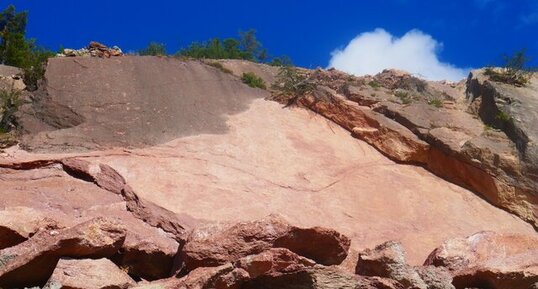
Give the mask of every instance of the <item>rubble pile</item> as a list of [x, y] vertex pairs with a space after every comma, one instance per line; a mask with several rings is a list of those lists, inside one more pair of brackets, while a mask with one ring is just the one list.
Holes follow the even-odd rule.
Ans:
[[87, 47], [75, 50], [76, 49], [63, 49], [62, 53], [57, 54], [58, 57], [72, 57], [81, 56], [85, 57], [90, 56], [90, 57], [109, 58], [113, 56], [123, 56], [122, 50], [118, 46], [114, 46], [110, 48], [105, 45], [98, 42], [92, 41]]

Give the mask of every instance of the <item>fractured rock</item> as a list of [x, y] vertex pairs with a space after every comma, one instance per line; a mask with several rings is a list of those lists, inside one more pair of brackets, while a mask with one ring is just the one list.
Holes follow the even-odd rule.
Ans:
[[373, 249], [369, 249], [365, 250], [359, 254], [359, 258], [356, 269], [356, 274], [367, 276], [375, 276], [388, 278], [396, 280], [406, 288], [416, 288], [425, 289], [429, 288], [412, 266], [407, 265], [404, 251], [400, 243], [392, 241], [390, 241], [377, 246]]
[[538, 237], [513, 234], [501, 234], [490, 232], [481, 232], [465, 238], [458, 238], [446, 241], [443, 245], [433, 251], [425, 262], [425, 265], [443, 266], [449, 269], [454, 277], [454, 284], [456, 288], [479, 287], [484, 287], [496, 289], [507, 288], [519, 289], [528, 288], [538, 281]]
[[329, 229], [319, 228], [312, 228], [306, 229], [294, 227], [290, 225], [282, 219], [272, 215], [259, 221], [245, 222], [232, 225], [217, 224], [195, 229], [188, 239], [180, 255], [188, 271], [198, 267], [216, 266], [235, 261], [242, 257], [259, 253], [274, 247], [286, 248], [324, 265], [332, 265], [341, 263], [345, 258], [351, 242], [347, 237]]
[[134, 232], [128, 231], [126, 239], [119, 252], [111, 259], [117, 264], [128, 272], [132, 276], [136, 276], [145, 280], [155, 280], [171, 277], [175, 256], [178, 250], [179, 244], [168, 234], [160, 229], [148, 228], [149, 233], [139, 232]]
[[60, 259], [52, 275], [44, 288], [49, 289], [57, 288], [76, 289], [127, 289], [136, 282], [126, 273], [120, 269], [113, 263], [109, 260], [104, 258], [95, 260], [91, 259], [84, 259], [80, 260], [72, 259]]
[[0, 211], [0, 250], [9, 247], [19, 244], [31, 237], [39, 231], [50, 229], [59, 229], [59, 226], [56, 221], [50, 218], [46, 217], [40, 212], [31, 208], [25, 207], [10, 207]]
[[443, 267], [427, 266], [420, 267], [415, 267], [416, 272], [418, 273], [421, 278], [426, 284], [428, 289], [453, 289], [455, 288], [452, 284], [453, 279], [451, 274], [450, 274], [449, 270]]
[[116, 220], [104, 218], [96, 218], [71, 228], [57, 231], [46, 231], [35, 235], [27, 241], [15, 246], [0, 251], [0, 286], [9, 288], [35, 286], [43, 285], [52, 273], [59, 259], [63, 257], [80, 258], [89, 257], [93, 258], [110, 257], [118, 251], [125, 239], [126, 231], [125, 227]]
[[279, 248], [274, 248], [255, 255], [246, 256], [236, 262], [214, 267], [202, 267], [195, 269], [182, 278], [172, 278], [151, 282], [142, 282], [134, 288], [141, 289], [152, 289], [157, 288], [161, 289], [176, 288], [201, 288], [228, 289], [232, 288], [255, 289], [294, 289], [298, 288], [313, 289], [354, 289], [358, 288], [367, 289], [404, 289], [397, 281], [376, 277], [363, 277], [343, 272], [335, 268], [327, 267], [315, 264], [312, 260], [299, 256], [287, 249]]

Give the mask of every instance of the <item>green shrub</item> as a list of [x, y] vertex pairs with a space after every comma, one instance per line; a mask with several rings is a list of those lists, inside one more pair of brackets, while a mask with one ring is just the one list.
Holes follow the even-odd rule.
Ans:
[[293, 63], [291, 59], [287, 56], [283, 56], [279, 57], [276, 57], [272, 59], [269, 63], [269, 65], [273, 66], [282, 67], [289, 67], [293, 66]]
[[400, 90], [398, 90], [394, 92], [394, 95], [399, 98], [402, 102], [404, 104], [410, 104], [412, 101], [411, 97], [410, 97], [408, 92]]
[[529, 82], [531, 77], [535, 70], [536, 69], [527, 67], [527, 63], [531, 60], [526, 54], [526, 50], [521, 50], [510, 56], [503, 56], [503, 63], [502, 67], [498, 69], [490, 67], [485, 68], [485, 75], [489, 76], [489, 79], [493, 81], [500, 82], [517, 86], [525, 86]]
[[163, 43], [151, 42], [150, 42], [147, 47], [144, 48], [138, 51], [138, 54], [142, 56], [165, 56], [167, 55], [166, 51], [166, 47]]
[[369, 82], [368, 85], [375, 89], [377, 89], [381, 87], [382, 85], [378, 82], [374, 80], [373, 80]]
[[23, 103], [20, 97], [21, 96], [21, 92], [17, 90], [11, 89], [9, 90], [0, 90], [0, 133], [4, 133], [8, 132], [17, 125], [17, 122], [15, 114], [18, 110], [19, 106]]
[[33, 39], [27, 40], [25, 37], [25, 31], [27, 19], [27, 12], [22, 12], [16, 13], [14, 6], [10, 5], [7, 9], [0, 13], [0, 63], [21, 68], [23, 71], [23, 79], [29, 90], [33, 90], [37, 89], [37, 81], [42, 78], [45, 72], [45, 64], [48, 58], [54, 55], [51, 51], [38, 47]]
[[270, 58], [267, 51], [258, 40], [256, 35], [256, 31], [252, 29], [245, 32], [239, 32], [239, 38], [227, 38], [225, 39], [215, 38], [202, 42], [193, 42], [188, 46], [179, 50], [175, 55], [177, 57], [184, 57], [198, 59], [238, 59], [266, 63], [275, 66], [292, 66], [293, 64], [290, 58], [286, 56], [279, 57], [275, 57], [268, 61]]
[[48, 50], [41, 48], [36, 47], [26, 56], [27, 60], [26, 64], [22, 67], [23, 75], [23, 80], [26, 85], [28, 90], [32, 91], [37, 89], [39, 80], [43, 78], [46, 71], [46, 65], [48, 58], [53, 57], [54, 53]]
[[251, 87], [256, 88], [266, 89], [267, 88], [265, 83], [263, 79], [255, 74], [251, 72], [246, 72], [248, 73], [243, 73], [241, 79], [243, 82]]
[[503, 122], [510, 122], [512, 120], [511, 116], [507, 113], [503, 111], [499, 111], [496, 116], [496, 119]]
[[233, 72], [229, 69], [225, 67], [224, 66], [224, 65], [219, 62], [214, 62], [215, 61], [211, 62], [204, 62], [208, 65], [218, 69], [223, 72], [229, 74], [233, 74]]
[[308, 73], [293, 67], [288, 67], [284, 66], [281, 67], [274, 83], [271, 88], [275, 91], [273, 92], [272, 99], [282, 103], [286, 103], [286, 106], [296, 104], [299, 99], [313, 92], [316, 88], [316, 84], [308, 78]]
[[443, 102], [439, 99], [435, 98], [437, 99], [433, 99], [428, 102], [428, 104], [429, 104], [438, 108], [441, 108], [443, 106]]
[[192, 43], [187, 47], [180, 50], [176, 53], [176, 56], [184, 56], [199, 59], [241, 59], [253, 61], [264, 61], [267, 57], [266, 49], [263, 49], [261, 43], [257, 40], [254, 29], [246, 32], [240, 32], [240, 36], [239, 39], [233, 38], [229, 38], [222, 40], [219, 38], [214, 38], [204, 42], [196, 42]]

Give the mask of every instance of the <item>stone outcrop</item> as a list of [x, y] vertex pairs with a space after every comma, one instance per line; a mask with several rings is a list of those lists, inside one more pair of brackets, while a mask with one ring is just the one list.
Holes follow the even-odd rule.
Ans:
[[[509, 207], [520, 216], [534, 223], [538, 216], [538, 131], [535, 126], [538, 121], [538, 78], [536, 74], [532, 75], [528, 84], [523, 87], [519, 87], [492, 81], [484, 74], [484, 70], [476, 70], [471, 73], [467, 82], [467, 99], [470, 103], [468, 111], [479, 117], [483, 123], [504, 133], [510, 140], [513, 148], [510, 155], [515, 161], [508, 162], [504, 161], [495, 172], [497, 180], [495, 185], [499, 195], [498, 199], [503, 203], [503, 207]], [[491, 168], [497, 164], [487, 163]]]
[[[521, 88], [491, 82], [479, 72], [473, 72], [466, 83], [454, 84], [421, 80], [403, 72], [387, 70], [373, 77], [353, 77], [335, 70], [318, 70], [309, 73], [307, 81], [317, 88], [311, 93], [300, 97], [297, 103], [333, 121], [349, 131], [356, 137], [370, 144], [388, 157], [398, 162], [420, 165], [441, 177], [476, 192], [493, 204], [517, 215], [524, 220], [536, 226], [538, 218], [538, 185], [535, 165], [538, 153], [534, 152], [535, 134], [532, 124], [536, 122], [535, 108], [537, 104], [538, 78], [534, 77], [528, 86]], [[499, 120], [500, 115], [508, 119], [503, 121]], [[467, 87], [467, 99], [463, 92]]]
[[424, 264], [448, 268], [454, 277], [454, 284], [458, 289], [471, 287], [499, 289], [504, 288], [529, 288], [538, 281], [538, 238], [534, 236], [507, 234], [499, 234], [491, 232], [481, 232], [465, 238], [459, 238], [446, 241], [442, 246], [434, 250]]
[[47, 289], [60, 289], [64, 288], [75, 289], [127, 289], [134, 285], [135, 281], [108, 259], [99, 259], [95, 260], [91, 259], [60, 259], [53, 273], [44, 288]]
[[[1, 206], [7, 206], [6, 210], [0, 210], [0, 230], [3, 234], [0, 238], [0, 245], [7, 250], [33, 243], [35, 238], [67, 228], [79, 226], [90, 219], [103, 217], [117, 219], [125, 226], [125, 236], [118, 249], [108, 257], [132, 275], [147, 280], [155, 280], [171, 276], [174, 259], [179, 246], [184, 242], [185, 228], [180, 224], [181, 220], [173, 213], [139, 198], [134, 191], [127, 186], [122, 176], [109, 166], [92, 163], [78, 159], [36, 161], [1, 170], [6, 195], [0, 203]], [[37, 186], [20, 193], [12, 194], [19, 179], [27, 179]], [[38, 201], [43, 191], [48, 192], [46, 204]], [[64, 186], [70, 189], [66, 192], [60, 192], [56, 186]], [[71, 192], [83, 192], [84, 194]]]
[[[81, 279], [109, 272], [135, 279], [113, 285], [143, 288], [402, 288], [451, 289], [471, 286], [522, 288], [534, 282], [534, 252], [510, 248], [519, 242], [509, 238], [505, 256], [490, 252], [462, 267], [427, 262], [420, 266], [428, 253], [443, 240], [487, 229], [530, 235], [526, 243], [534, 242], [535, 231], [529, 224], [493, 206], [455, 183], [478, 192], [492, 203], [522, 217], [534, 210], [532, 199], [526, 199], [525, 194], [503, 194], [499, 187], [516, 185], [503, 175], [526, 181], [528, 167], [521, 163], [520, 146], [507, 129], [486, 127], [480, 115], [480, 97], [465, 99], [465, 83], [427, 82], [400, 71], [386, 71], [376, 76], [355, 77], [333, 70], [303, 71], [315, 85], [312, 93], [298, 97], [296, 103], [310, 110], [288, 107], [267, 100], [271, 92], [248, 87], [237, 78], [244, 72], [256, 72], [269, 83], [276, 79], [277, 68], [242, 61], [218, 61], [223, 67], [208, 62], [160, 57], [125, 57], [110, 59], [95, 57], [74, 57], [50, 60], [43, 85], [19, 110], [25, 134], [19, 147], [10, 147], [0, 154], [0, 177], [3, 192], [0, 201], [0, 287], [44, 286], [55, 287], [64, 271]], [[97, 250], [108, 231], [102, 228], [77, 230], [96, 220], [116, 221], [122, 232], [104, 251]], [[466, 250], [463, 244], [460, 251], [469, 256], [482, 250]], [[101, 52], [106, 48], [94, 43], [91, 48]], [[277, 213], [286, 217], [282, 218], [260, 218]], [[387, 240], [400, 240], [386, 243], [364, 251]], [[452, 181], [447, 182], [422, 168]]]
[[333, 265], [341, 263], [346, 257], [351, 241], [345, 236], [333, 230], [322, 228], [300, 228], [292, 226], [281, 218], [277, 216], [270, 216], [262, 220], [232, 224], [216, 224], [195, 229], [191, 234], [181, 252], [180, 256], [186, 270], [190, 271], [196, 268], [221, 265], [228, 262], [232, 262], [246, 256], [260, 253], [271, 248], [286, 248], [298, 254], [316, 261], [318, 263], [326, 265]]

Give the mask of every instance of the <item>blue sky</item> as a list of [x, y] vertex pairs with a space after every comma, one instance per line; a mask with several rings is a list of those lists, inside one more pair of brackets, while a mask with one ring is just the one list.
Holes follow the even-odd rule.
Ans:
[[[538, 57], [538, 0], [478, 0], [428, 1], [406, 0], [348, 1], [298, 1], [288, 0], [266, 1], [139, 1], [135, 0], [86, 1], [0, 0], [3, 7], [11, 3], [16, 5], [17, 10], [29, 10], [28, 36], [37, 38], [39, 43], [51, 49], [56, 49], [61, 45], [74, 48], [84, 47], [91, 39], [110, 45], [117, 45], [126, 51], [140, 49], [151, 40], [166, 43], [170, 53], [193, 41], [211, 38], [236, 36], [239, 30], [256, 29], [262, 43], [274, 55], [286, 54], [292, 58], [296, 64], [306, 67], [328, 66], [331, 60], [331, 53], [337, 49], [345, 49], [348, 43], [362, 33], [381, 28], [389, 35], [398, 39], [415, 28], [436, 41], [435, 53], [439, 61], [460, 68], [478, 67], [495, 63], [502, 54], [526, 47], [531, 56]], [[533, 64], [538, 64], [538, 59], [534, 59]]]

